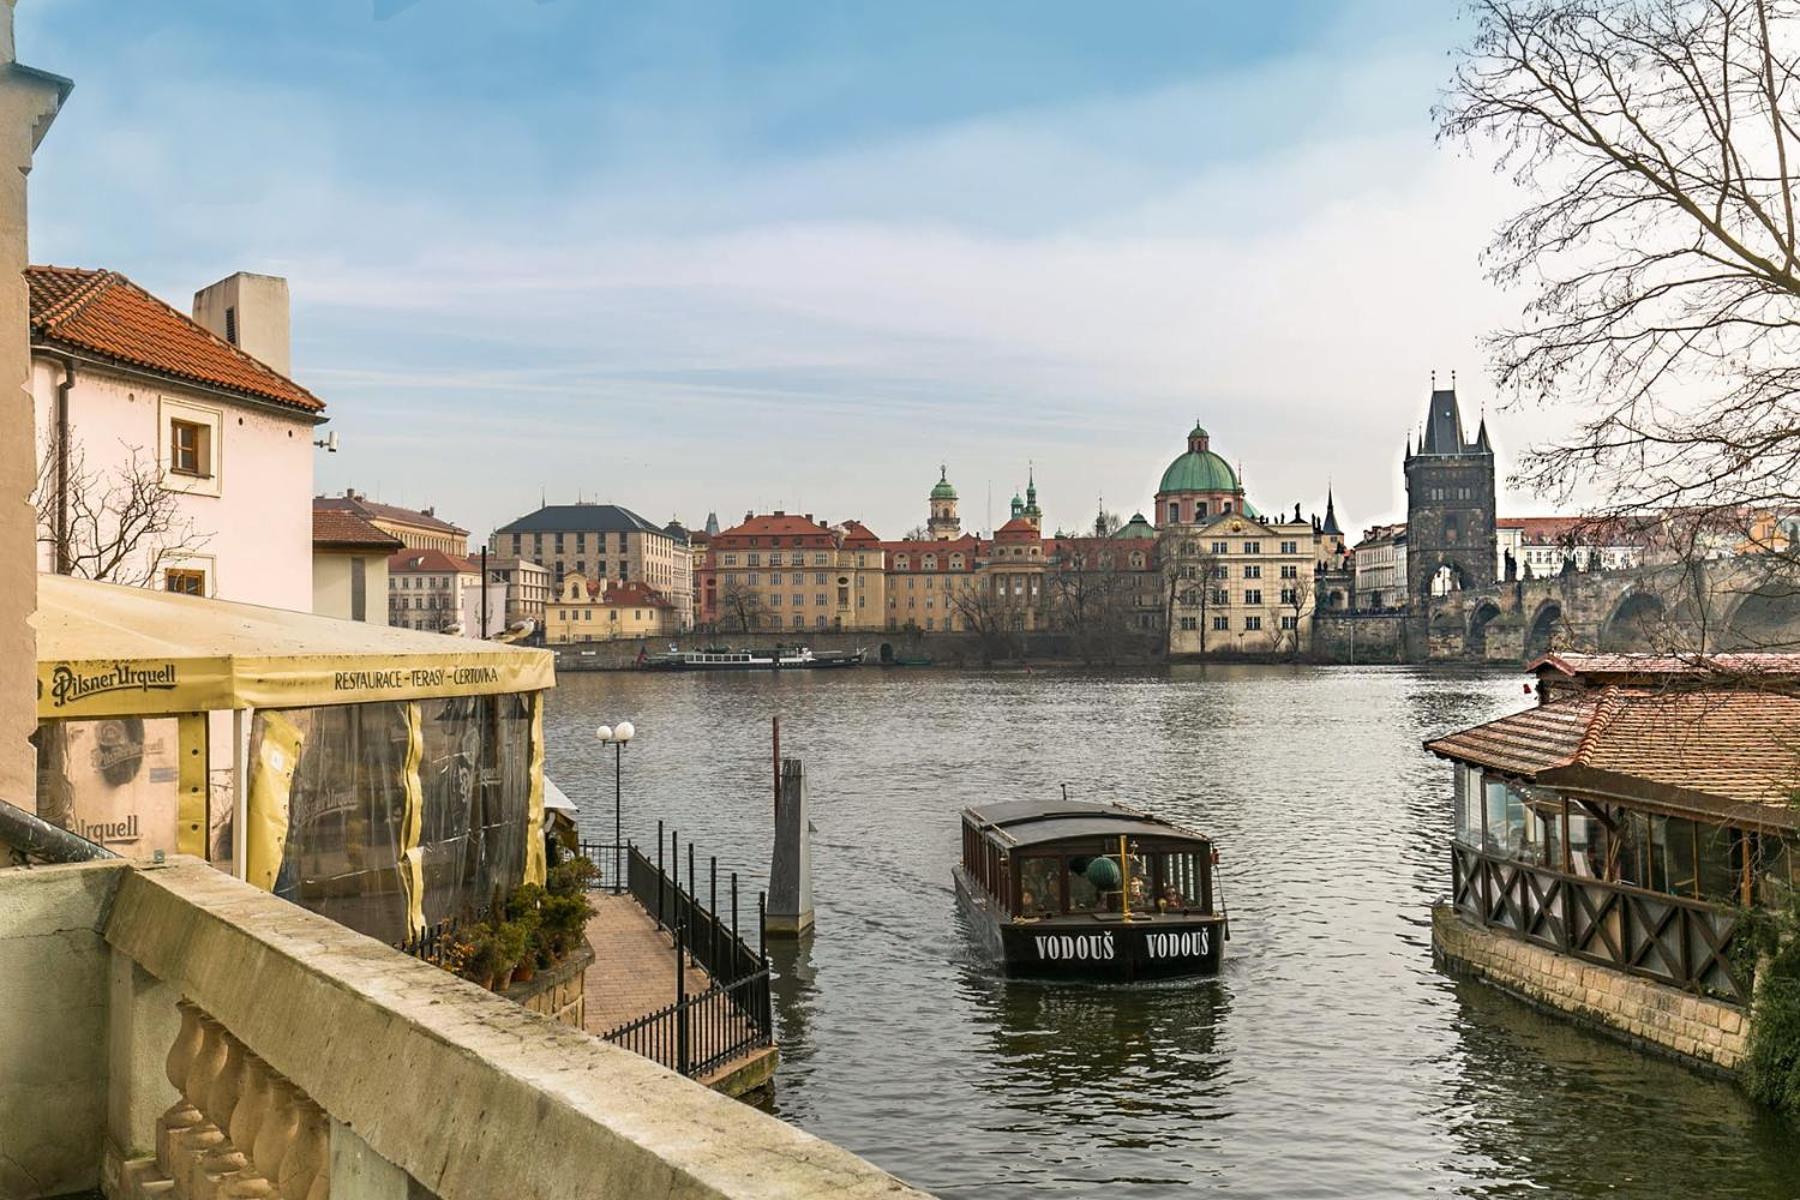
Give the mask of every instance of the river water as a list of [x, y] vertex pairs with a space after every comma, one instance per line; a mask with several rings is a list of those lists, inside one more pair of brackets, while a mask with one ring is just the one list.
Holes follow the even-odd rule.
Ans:
[[[595, 724], [630, 718], [639, 732], [624, 761], [625, 835], [653, 845], [657, 817], [741, 874], [748, 912], [767, 875], [771, 805], [769, 716], [781, 715], [784, 753], [805, 758], [811, 796], [817, 933], [798, 949], [773, 946], [782, 1055], [774, 1112], [942, 1196], [1173, 1196], [1217, 1190], [1241, 1197], [1425, 1196], [1800, 1197], [1800, 1130], [1761, 1114], [1730, 1085], [1619, 1046], [1433, 967], [1427, 905], [1448, 889], [1448, 768], [1419, 749], [1422, 738], [1524, 707], [1521, 675], [1367, 668], [1213, 666], [1144, 672], [961, 673], [907, 670], [735, 675], [564, 674], [548, 708], [548, 772], [581, 806], [585, 836], [611, 839], [614, 764], [591, 736]], [[976, 955], [958, 920], [948, 873], [959, 852], [959, 809], [972, 802], [1053, 797], [1065, 781], [1075, 797], [1126, 800], [1211, 833], [1218, 843], [1233, 935], [1220, 978], [1134, 988], [1006, 981]]]

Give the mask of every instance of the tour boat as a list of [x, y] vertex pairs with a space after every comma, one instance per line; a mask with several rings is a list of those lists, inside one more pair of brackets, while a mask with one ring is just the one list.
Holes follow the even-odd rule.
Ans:
[[648, 669], [673, 670], [757, 670], [820, 669], [853, 666], [861, 663], [865, 651], [823, 651], [816, 653], [804, 646], [778, 646], [772, 651], [733, 650], [728, 648], [711, 648], [695, 651], [683, 651], [673, 645], [667, 654], [642, 659], [640, 665]]
[[1065, 800], [1005, 802], [964, 809], [962, 816], [963, 860], [952, 869], [958, 899], [983, 949], [1011, 975], [1128, 980], [1217, 973], [1230, 926], [1215, 884], [1215, 853], [1210, 838], [1125, 806]]

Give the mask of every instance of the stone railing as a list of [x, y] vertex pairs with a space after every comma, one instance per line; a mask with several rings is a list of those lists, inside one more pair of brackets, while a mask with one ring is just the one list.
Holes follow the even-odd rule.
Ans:
[[0, 1043], [8, 1047], [8, 1068], [0, 1073], [0, 1196], [22, 1200], [101, 1191], [107, 1196], [209, 1200], [502, 1200], [653, 1195], [670, 1200], [772, 1200], [776, 1197], [902, 1197], [922, 1195], [853, 1155], [645, 1060], [220, 873], [202, 862], [177, 856], [165, 864], [106, 862], [0, 872]]
[[138, 1200], [172, 1196], [182, 1200], [327, 1200], [330, 1194], [330, 1125], [325, 1113], [300, 1089], [271, 1068], [226, 1029], [191, 1003], [180, 1001], [181, 1026], [165, 1062], [165, 1075], [180, 1097], [156, 1121], [154, 1156], [138, 1157], [120, 1164], [113, 1195]]

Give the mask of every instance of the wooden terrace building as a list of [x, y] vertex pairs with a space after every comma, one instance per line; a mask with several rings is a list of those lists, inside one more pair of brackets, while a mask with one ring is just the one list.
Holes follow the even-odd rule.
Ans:
[[1441, 958], [1535, 1002], [1575, 1014], [1648, 1045], [1727, 1068], [1737, 1065], [1747, 1036], [1753, 980], [1733, 945], [1747, 910], [1786, 902], [1800, 876], [1800, 655], [1727, 655], [1708, 658], [1562, 654], [1536, 661], [1538, 704], [1520, 713], [1427, 741], [1425, 749], [1452, 764], [1451, 897], [1434, 914], [1434, 944]]

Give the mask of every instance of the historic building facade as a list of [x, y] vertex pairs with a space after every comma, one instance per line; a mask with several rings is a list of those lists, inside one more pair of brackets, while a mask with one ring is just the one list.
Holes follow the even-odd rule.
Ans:
[[698, 584], [709, 626], [726, 631], [751, 632], [854, 630], [885, 629], [885, 558], [882, 541], [859, 522], [849, 521], [835, 527], [812, 517], [777, 511], [767, 514], [747, 513], [743, 522], [712, 537]]
[[1264, 517], [1249, 500], [1239, 474], [1211, 446], [1209, 433], [1198, 424], [1189, 432], [1186, 449], [1164, 471], [1155, 496], [1161, 568], [1169, 582], [1168, 652], [1176, 656], [1298, 654], [1308, 649], [1319, 572], [1341, 567], [1344, 550], [1333, 499], [1327, 502], [1328, 523], [1302, 518], [1297, 505], [1292, 517]]
[[545, 615], [545, 642], [552, 645], [608, 640], [661, 638], [679, 633], [683, 615], [672, 600], [640, 581], [616, 582], [592, 581], [573, 571], [565, 575], [559, 592], [547, 605]]
[[[687, 615], [693, 608], [694, 584], [688, 533], [676, 523], [661, 528], [631, 510], [618, 505], [584, 502], [574, 504], [546, 505], [497, 529], [490, 537], [490, 551], [497, 556], [526, 558], [549, 569], [552, 588], [560, 589], [563, 578], [572, 572], [592, 581], [643, 582], [665, 596]], [[685, 629], [688, 618], [684, 615], [679, 624]]]
[[1432, 391], [1424, 428], [1415, 451], [1410, 438], [1404, 462], [1408, 502], [1406, 569], [1408, 603], [1420, 609], [1434, 592], [1487, 587], [1495, 583], [1499, 558], [1495, 503], [1495, 460], [1483, 418], [1472, 441], [1466, 439], [1455, 386]]

